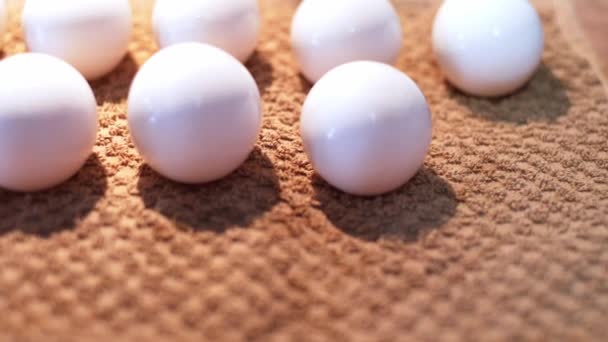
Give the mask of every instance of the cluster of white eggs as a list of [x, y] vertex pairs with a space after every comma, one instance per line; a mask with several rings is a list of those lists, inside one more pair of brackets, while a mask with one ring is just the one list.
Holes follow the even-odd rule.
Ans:
[[[305, 150], [315, 170], [332, 185], [350, 194], [375, 195], [392, 191], [407, 182], [423, 164], [432, 136], [431, 114], [423, 93], [407, 75], [392, 66], [401, 50], [403, 37], [400, 20], [389, 0], [303, 0], [293, 18], [291, 34], [292, 47], [303, 75], [314, 84], [304, 103], [301, 116], [301, 134]], [[254, 147], [261, 128], [262, 114], [260, 93], [252, 76], [242, 63], [251, 56], [256, 47], [260, 25], [259, 7], [256, 0], [157, 0], [153, 15], [153, 27], [160, 50], [143, 65], [133, 80], [128, 99], [128, 121], [132, 139], [145, 161], [159, 173], [178, 182], [191, 183], [209, 182], [226, 176], [242, 164]], [[31, 52], [6, 58], [0, 66], [0, 187], [18, 191], [36, 191], [57, 185], [75, 174], [90, 154], [96, 141], [97, 118], [95, 97], [87, 81], [101, 77], [114, 69], [126, 54], [131, 35], [131, 11], [128, 0], [26, 0], [22, 20], [26, 43]], [[449, 81], [464, 92], [480, 96], [501, 96], [515, 91], [529, 80], [540, 63], [543, 46], [542, 26], [537, 13], [527, 0], [446, 0], [435, 19], [433, 42], [437, 60]], [[5, 4], [0, 0], [0, 31], [5, 27]]]

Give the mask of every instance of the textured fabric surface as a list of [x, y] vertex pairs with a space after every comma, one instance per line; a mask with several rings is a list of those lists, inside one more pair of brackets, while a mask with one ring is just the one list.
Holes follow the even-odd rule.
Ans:
[[608, 76], [608, 40], [605, 39], [604, 34], [608, 25], [608, 1], [604, 0], [575, 0], [573, 3], [573, 11], [577, 13], [579, 17], [580, 25], [588, 35], [589, 40], [600, 58], [598, 62], [605, 76]]
[[[50, 191], [34, 194], [0, 193], [0, 340], [185, 340], [333, 341], [462, 340], [599, 340], [608, 335], [608, 105], [604, 88], [590, 65], [563, 36], [551, 3], [535, 1], [545, 24], [547, 43], [543, 64], [532, 82], [522, 91], [503, 99], [487, 100], [466, 97], [446, 84], [433, 60], [429, 40], [431, 24], [438, 1], [396, 1], [406, 32], [406, 43], [397, 66], [417, 81], [427, 97], [433, 112], [434, 138], [425, 166], [411, 182], [392, 194], [366, 199], [341, 194], [316, 177], [303, 152], [298, 132], [299, 111], [310, 85], [299, 76], [288, 44], [288, 28], [296, 1], [263, 0], [264, 27], [258, 51], [248, 64], [263, 93], [264, 124], [256, 150], [240, 169], [222, 181], [200, 186], [186, 186], [164, 180], [143, 164], [129, 138], [126, 120], [126, 95], [135, 71], [156, 49], [149, 27], [150, 2], [134, 1], [135, 33], [128, 58], [109, 76], [92, 84], [99, 104], [100, 130], [94, 154], [74, 179]], [[19, 5], [12, 1], [12, 17], [4, 51], [7, 56], [25, 50], [17, 16]]]

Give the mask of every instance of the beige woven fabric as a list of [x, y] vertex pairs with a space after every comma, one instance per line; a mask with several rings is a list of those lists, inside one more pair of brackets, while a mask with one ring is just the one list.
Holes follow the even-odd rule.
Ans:
[[[378, 341], [421, 340], [469, 341], [530, 340], [599, 341], [608, 334], [608, 100], [597, 75], [562, 36], [550, 2], [536, 2], [546, 26], [547, 44], [543, 65], [531, 84], [516, 94], [496, 101], [467, 97], [445, 84], [431, 53], [429, 34], [437, 1], [397, 1], [407, 35], [398, 67], [416, 80], [428, 98], [433, 113], [434, 139], [425, 166], [409, 184], [389, 195], [369, 199], [355, 198], [334, 190], [316, 176], [303, 153], [298, 131], [299, 112], [309, 86], [298, 74], [288, 43], [288, 28], [296, 1], [263, 0], [264, 27], [258, 51], [248, 64], [263, 93], [264, 125], [256, 150], [242, 168], [221, 182], [189, 187], [164, 180], [143, 164], [128, 136], [125, 105], [129, 85], [138, 67], [156, 50], [149, 27], [150, 2], [134, 1], [135, 33], [128, 58], [111, 75], [92, 84], [98, 99], [101, 127], [95, 152], [78, 176], [51, 191], [33, 194], [0, 193], [0, 340], [33, 341], [140, 340]], [[12, 18], [4, 52], [9, 55], [25, 50], [17, 20], [19, 6], [12, 1]]]

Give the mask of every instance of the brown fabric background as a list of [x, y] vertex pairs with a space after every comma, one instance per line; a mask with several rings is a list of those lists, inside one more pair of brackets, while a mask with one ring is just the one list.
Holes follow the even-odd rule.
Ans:
[[591, 44], [596, 52], [602, 58], [598, 61], [598, 65], [602, 70], [604, 75], [608, 75], [608, 41], [605, 37], [605, 33], [608, 26], [608, 0], [572, 0], [573, 7], [571, 12], [575, 12], [578, 15], [580, 24], [579, 25], [586, 33]]
[[[608, 332], [608, 102], [602, 85], [590, 64], [563, 37], [550, 1], [536, 2], [545, 23], [547, 42], [543, 65], [529, 86], [512, 96], [497, 100], [470, 99], [446, 85], [431, 55], [429, 33], [437, 1], [396, 1], [406, 32], [406, 42], [398, 66], [418, 81], [432, 107], [435, 137], [425, 166], [409, 184], [389, 195], [368, 199], [356, 198], [335, 191], [315, 176], [302, 150], [298, 129], [299, 112], [309, 85], [298, 76], [287, 38], [295, 1], [263, 0], [264, 28], [257, 54], [247, 64], [258, 82], [264, 99], [264, 128], [254, 154], [237, 172], [220, 182], [198, 186], [179, 185], [161, 178], [143, 164], [128, 137], [125, 106], [129, 84], [138, 67], [156, 50], [148, 24], [150, 1], [135, 0], [135, 33], [129, 56], [112, 75], [92, 83], [98, 99], [101, 128], [94, 154], [79, 174], [65, 184], [44, 193], [22, 194], [0, 191], [0, 340], [192, 340], [394, 341], [399, 340], [601, 340]], [[16, 15], [20, 6], [13, 0], [11, 25], [4, 50], [7, 55], [25, 50]]]

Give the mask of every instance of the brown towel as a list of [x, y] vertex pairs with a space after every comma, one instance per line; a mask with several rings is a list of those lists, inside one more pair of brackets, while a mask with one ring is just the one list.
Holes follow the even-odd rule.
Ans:
[[[544, 62], [532, 82], [519, 93], [496, 101], [464, 96], [446, 84], [431, 54], [430, 29], [438, 1], [396, 1], [406, 32], [405, 48], [397, 66], [417, 81], [427, 97], [433, 111], [434, 139], [424, 168], [409, 184], [389, 195], [365, 200], [340, 193], [315, 176], [302, 150], [298, 129], [299, 111], [310, 85], [298, 75], [287, 36], [296, 1], [261, 0], [265, 23], [258, 51], [248, 64], [263, 93], [264, 127], [256, 150], [239, 170], [219, 183], [188, 187], [167, 181], [143, 165], [127, 134], [126, 109], [127, 90], [136, 70], [156, 49], [149, 25], [151, 1], [133, 0], [136, 29], [128, 58], [109, 76], [93, 83], [99, 106], [101, 128], [94, 154], [77, 177], [50, 191], [34, 194], [0, 193], [0, 340], [46, 341], [199, 340], [392, 341], [406, 340], [453, 341], [535, 340], [598, 341], [608, 336], [608, 100], [597, 73], [561, 33], [551, 1], [536, 1], [545, 25], [547, 41]], [[8, 55], [25, 50], [18, 22], [19, 4], [11, 1], [12, 17], [4, 51]]]

